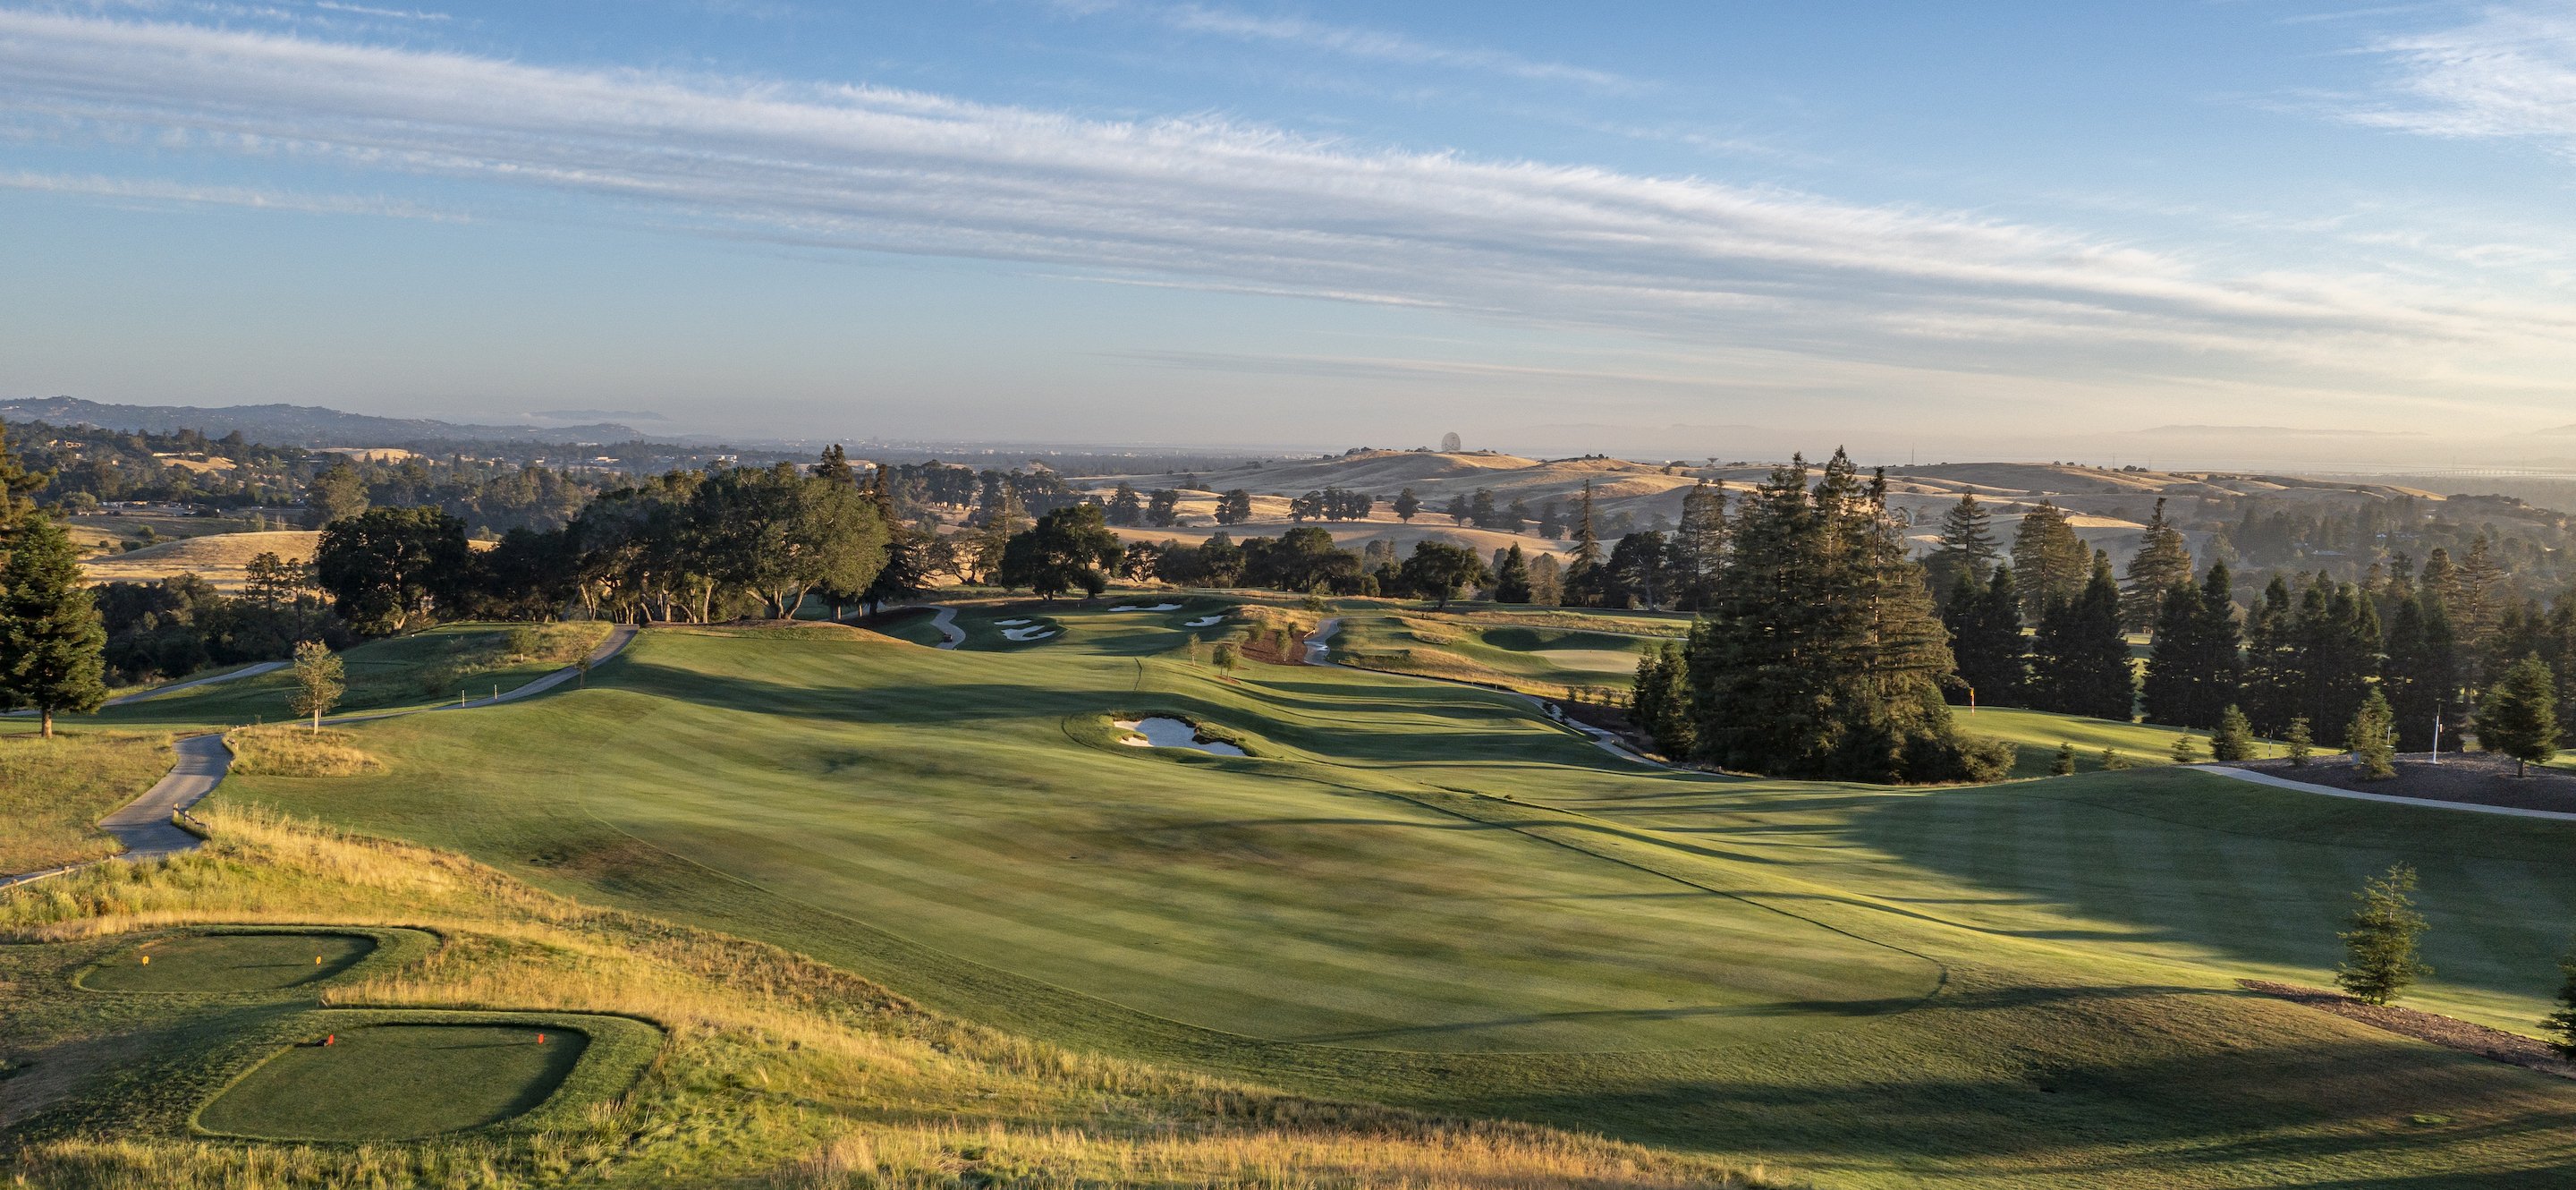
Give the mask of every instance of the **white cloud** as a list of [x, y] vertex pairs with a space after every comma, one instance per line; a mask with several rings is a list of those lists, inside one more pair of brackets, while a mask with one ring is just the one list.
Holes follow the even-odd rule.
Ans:
[[2380, 275], [2225, 274], [2185, 258], [2046, 227], [1787, 191], [1580, 167], [1366, 148], [1223, 120], [1098, 121], [907, 91], [549, 68], [501, 60], [164, 23], [133, 23], [0, 9], [0, 110], [29, 134], [148, 140], [611, 199], [678, 228], [797, 244], [1033, 262], [1152, 283], [1445, 308], [1863, 360], [2024, 376], [2248, 376], [2259, 365], [2296, 384], [2399, 392], [2416, 383], [2471, 389], [2563, 372], [2576, 326], [2570, 307]]
[[[1439, 46], [1394, 33], [1358, 27], [1328, 24], [1294, 16], [1265, 16], [1195, 4], [1118, 6], [1118, 10], [1140, 12], [1174, 29], [1246, 41], [1287, 44], [1351, 57], [1409, 65], [1426, 65], [1487, 72], [1535, 82], [1572, 83], [1607, 90], [1633, 90], [1636, 83], [1609, 72], [1532, 59], [1502, 51], [1478, 48]], [[1107, 11], [1105, 6], [1088, 5], [1088, 11]]]
[[2559, 151], [2576, 155], [2576, 6], [2554, 4], [2528, 8], [2489, 7], [2475, 21], [2447, 30], [2379, 41], [2372, 49], [2393, 58], [2402, 70], [2395, 88], [2405, 101], [2361, 106], [2346, 113], [2355, 122], [2435, 136], [2466, 138], [2531, 138], [2548, 142]]
[[423, 219], [446, 222], [464, 222], [465, 217], [426, 209], [410, 203], [375, 197], [301, 194], [237, 186], [211, 186], [163, 180], [112, 178], [96, 175], [72, 175], [29, 172], [0, 172], [0, 188], [150, 202], [223, 205], [257, 209], [326, 214], [348, 214]]

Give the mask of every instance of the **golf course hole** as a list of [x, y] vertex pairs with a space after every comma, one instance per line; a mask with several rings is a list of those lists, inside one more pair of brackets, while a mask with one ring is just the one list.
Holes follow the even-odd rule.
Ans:
[[213, 1133], [266, 1139], [342, 1141], [409, 1139], [487, 1126], [520, 1116], [543, 1104], [575, 1070], [590, 1042], [585, 1033], [549, 1024], [368, 1024], [314, 1037], [279, 1051], [219, 1095], [198, 1114], [198, 1125]]
[[1166, 716], [1149, 716], [1133, 719], [1113, 719], [1112, 726], [1130, 734], [1121, 737], [1120, 742], [1128, 746], [1193, 750], [1222, 756], [1247, 756], [1247, 752], [1237, 744], [1204, 736], [1194, 724], [1178, 718]]
[[80, 973], [75, 982], [91, 991], [178, 994], [215, 994], [275, 991], [335, 977], [375, 952], [378, 942], [367, 935], [325, 932], [273, 932], [239, 933], [210, 932], [166, 936], [142, 942]]

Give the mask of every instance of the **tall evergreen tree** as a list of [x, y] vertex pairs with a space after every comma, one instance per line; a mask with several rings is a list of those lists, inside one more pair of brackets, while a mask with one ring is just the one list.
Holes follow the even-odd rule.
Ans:
[[1506, 550], [1495, 569], [1496, 574], [1494, 596], [1496, 602], [1506, 604], [1527, 604], [1532, 602], [1531, 578], [1529, 566], [1520, 546], [1516, 542]]
[[2243, 668], [2240, 631], [2233, 600], [2231, 575], [2224, 563], [2214, 563], [2198, 589], [2181, 584], [2161, 603], [2143, 690], [2146, 715], [2149, 721], [2197, 728], [2215, 728], [2226, 710], [2237, 705], [2243, 696]]
[[2428, 751], [2434, 746], [2439, 722], [2439, 738], [2456, 748], [2463, 716], [2455, 643], [2448, 620], [2438, 600], [2429, 602], [2411, 590], [2399, 595], [2388, 626], [2381, 684], [2389, 700], [2401, 751]]
[[1681, 644], [1667, 643], [1645, 653], [1638, 663], [1631, 694], [1631, 718], [1654, 740], [1658, 751], [1666, 757], [1678, 759], [1692, 755], [1697, 737], [1687, 657]]
[[2063, 511], [2044, 499], [2024, 516], [2016, 532], [2011, 554], [2025, 622], [2041, 623], [2052, 604], [2072, 603], [2081, 596], [2091, 573], [2092, 553], [2074, 532]]
[[1598, 606], [1602, 601], [1608, 582], [1603, 570], [1606, 560], [1596, 524], [1593, 482], [1587, 478], [1582, 491], [1572, 538], [1575, 544], [1565, 568], [1562, 581], [1565, 605], [1573, 606]]
[[2042, 622], [2034, 662], [2034, 683], [2043, 709], [2125, 722], [2134, 718], [2137, 682], [2120, 619], [2118, 587], [2107, 555], [2096, 552], [2091, 578], [2074, 602], [2056, 604]]
[[2384, 875], [2369, 879], [2355, 897], [2356, 909], [2349, 921], [2351, 928], [2340, 935], [2347, 947], [2348, 959], [2338, 971], [2337, 982], [2344, 991], [2369, 1004], [2384, 1005], [2431, 970], [2418, 957], [2418, 941], [2429, 925], [2410, 897], [2416, 887], [2416, 873], [2409, 865], [2397, 864]]
[[51, 479], [50, 474], [30, 471], [17, 459], [8, 445], [5, 426], [0, 426], [0, 542], [35, 506], [31, 495]]
[[[2166, 499], [2159, 497], [2137, 552], [2128, 564], [2122, 598], [2123, 624], [2132, 631], [2152, 630], [2160, 623], [2164, 598], [2177, 587], [2188, 587], [2193, 581], [2193, 560], [2183, 536], [2165, 517]], [[2195, 619], [2187, 617], [2178, 622], [2188, 627]]]
[[812, 474], [828, 481], [846, 486], [856, 486], [856, 473], [847, 460], [846, 451], [842, 445], [836, 443], [827, 447], [822, 453], [819, 460], [812, 468]]
[[2004, 565], [1995, 567], [1983, 585], [1960, 573], [1943, 610], [1944, 622], [1950, 633], [1959, 684], [1950, 688], [1961, 702], [1972, 697], [1976, 705], [2022, 706], [2028, 698], [2029, 662], [2012, 567]]
[[2381, 691], [2375, 686], [2367, 695], [2347, 729], [2347, 748], [2364, 780], [2379, 780], [2394, 777], [2391, 710]]
[[2296, 614], [2294, 600], [2284, 575], [2274, 574], [2250, 618], [2246, 633], [2245, 670], [2246, 710], [2256, 729], [2267, 736], [2281, 736], [2293, 718], [2303, 715], [2305, 679], [2298, 653], [2293, 647]]
[[2482, 530], [2473, 540], [2466, 556], [2461, 560], [2456, 573], [2455, 591], [2444, 603], [2456, 631], [2474, 657], [2489, 644], [2500, 623], [2506, 605], [2506, 572], [2495, 559], [2489, 535]]
[[52, 738], [56, 714], [85, 714], [97, 710], [105, 698], [103, 657], [107, 636], [88, 589], [84, 586], [75, 548], [61, 529], [40, 513], [25, 514], [0, 542], [7, 550], [5, 565], [0, 563], [0, 707], [34, 707], [40, 716], [42, 737]]
[[1668, 595], [1669, 548], [1662, 532], [1642, 531], [1623, 536], [1614, 547], [1603, 573], [1604, 606], [1619, 608], [1635, 605], [1658, 611]]
[[1907, 559], [1902, 528], [1886, 510], [1884, 478], [1864, 484], [1845, 453], [1838, 451], [1809, 490], [1810, 471], [1802, 458], [1780, 468], [1738, 503], [1731, 546], [1713, 605], [1694, 627], [1687, 658], [1701, 754], [1725, 767], [1785, 776], [1890, 781], [1987, 779], [2009, 765], [2006, 749], [1961, 738], [1938, 689], [1953, 663], [1917, 567]]
[[1697, 610], [1707, 606], [1714, 594], [1714, 584], [1723, 564], [1727, 537], [1725, 485], [1702, 480], [1684, 494], [1680, 521], [1672, 538], [1674, 605], [1685, 610]]
[[1962, 492], [1959, 501], [1947, 511], [1933, 551], [1923, 561], [1930, 588], [1946, 600], [1963, 576], [1979, 588], [1985, 583], [2002, 551], [1991, 530], [1991, 514], [1972, 492]]
[[2518, 776], [2526, 776], [2529, 762], [2545, 762], [2555, 756], [2559, 740], [2554, 683], [2547, 666], [2536, 656], [2528, 657], [2508, 668], [2482, 696], [2475, 725], [2481, 747], [2516, 759]]
[[2350, 722], [2369, 692], [2377, 671], [2381, 634], [2374, 604], [2349, 583], [2335, 583], [2321, 573], [2300, 596], [2299, 615], [2292, 634], [2300, 674], [2304, 680], [2300, 715], [2331, 730]]

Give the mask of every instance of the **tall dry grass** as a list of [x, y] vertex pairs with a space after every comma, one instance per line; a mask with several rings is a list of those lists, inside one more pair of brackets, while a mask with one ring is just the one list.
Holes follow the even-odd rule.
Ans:
[[356, 737], [348, 732], [326, 728], [316, 731], [293, 722], [233, 729], [225, 734], [225, 742], [234, 754], [233, 770], [244, 774], [295, 777], [346, 777], [372, 772], [384, 767], [376, 757], [356, 746]]
[[0, 876], [115, 855], [118, 845], [95, 827], [97, 820], [151, 787], [171, 766], [170, 737], [164, 733], [119, 734], [61, 731], [50, 741], [29, 733], [0, 734]]

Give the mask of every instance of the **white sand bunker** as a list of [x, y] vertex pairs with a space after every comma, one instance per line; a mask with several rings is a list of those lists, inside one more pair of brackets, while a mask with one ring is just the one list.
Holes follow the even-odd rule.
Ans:
[[1033, 621], [1023, 618], [1007, 619], [994, 621], [995, 625], [1007, 628], [1028, 625]]
[[1182, 605], [1178, 603], [1163, 603], [1154, 605], [1123, 605], [1113, 607], [1107, 610], [1114, 612], [1158, 612], [1179, 610]]
[[1219, 615], [1210, 615], [1196, 620], [1185, 622], [1184, 626], [1188, 627], [1197, 628], [1212, 626], [1220, 623], [1223, 617]]
[[1034, 626], [1006, 629], [1003, 634], [1006, 640], [1018, 642], [1047, 639], [1055, 634], [1055, 630], [1048, 627]]
[[1242, 748], [1227, 742], [1202, 738], [1193, 724], [1177, 718], [1157, 716], [1131, 720], [1113, 720], [1113, 726], [1136, 734], [1123, 737], [1120, 742], [1129, 746], [1196, 750], [1215, 755], [1238, 756], [1248, 755]]

